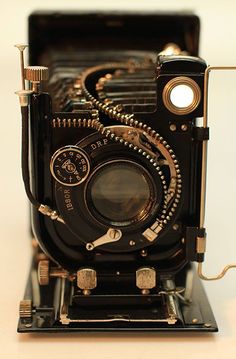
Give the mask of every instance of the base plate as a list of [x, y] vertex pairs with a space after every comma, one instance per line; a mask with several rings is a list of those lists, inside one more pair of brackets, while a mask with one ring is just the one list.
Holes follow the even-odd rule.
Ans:
[[[173, 295], [162, 295], [155, 293], [151, 293], [146, 295], [138, 294], [125, 294], [119, 295], [114, 293], [109, 295], [98, 292], [89, 296], [85, 296], [80, 292], [75, 293], [72, 284], [66, 279], [53, 279], [48, 286], [39, 286], [37, 276], [35, 265], [33, 263], [30, 273], [24, 298], [28, 307], [21, 309], [21, 314], [18, 325], [18, 332], [22, 333], [37, 332], [72, 332], [125, 331], [138, 332], [155, 331], [159, 332], [163, 331], [196, 332], [217, 332], [218, 328], [201, 282], [196, 274], [194, 266], [190, 266], [177, 275], [175, 282], [176, 287], [182, 287], [186, 288], [183, 296]], [[29, 303], [31, 303], [31, 310], [29, 310]]]

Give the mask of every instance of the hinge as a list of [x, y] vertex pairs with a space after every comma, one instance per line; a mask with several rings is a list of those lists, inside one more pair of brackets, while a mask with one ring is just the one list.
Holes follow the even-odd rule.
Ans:
[[189, 261], [193, 261], [202, 262], [204, 261], [204, 254], [206, 250], [206, 233], [205, 228], [191, 227], [187, 227], [186, 230], [186, 256]]
[[204, 254], [206, 250], [206, 238], [205, 236], [203, 237], [197, 237], [196, 246], [196, 252], [199, 254]]
[[209, 140], [209, 127], [193, 127], [193, 131], [192, 135], [194, 140], [202, 142], [203, 141]]

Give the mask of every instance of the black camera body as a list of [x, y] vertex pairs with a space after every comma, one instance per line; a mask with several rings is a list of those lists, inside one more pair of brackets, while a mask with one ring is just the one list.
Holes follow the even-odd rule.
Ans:
[[[45, 67], [25, 67], [25, 78], [31, 82], [28, 109], [31, 168], [24, 180], [31, 197], [36, 199], [31, 208], [31, 219], [35, 250], [32, 271], [38, 270], [37, 284], [29, 281], [24, 299], [21, 303], [18, 331], [135, 330], [187, 330], [216, 331], [217, 327], [203, 290], [193, 270], [191, 261], [203, 262], [205, 251], [199, 250], [198, 239], [205, 237], [205, 229], [200, 226], [201, 211], [203, 142], [208, 140], [209, 132], [208, 128], [198, 126], [196, 118], [203, 117], [205, 62], [197, 56], [198, 50], [199, 20], [195, 15], [161, 14], [70, 14], [36, 13], [29, 18], [29, 43], [30, 65], [37, 63]], [[43, 84], [43, 89], [39, 87], [47, 75], [49, 67], [49, 80]], [[33, 295], [36, 286], [40, 295]]]

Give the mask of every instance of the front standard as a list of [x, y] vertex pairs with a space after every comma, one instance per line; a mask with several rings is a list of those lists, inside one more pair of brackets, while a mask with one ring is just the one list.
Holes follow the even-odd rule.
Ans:
[[19, 332], [44, 331], [148, 331], [174, 330], [185, 331], [218, 331], [204, 291], [191, 263], [198, 262], [200, 267], [204, 259], [205, 245], [204, 212], [206, 149], [209, 133], [206, 121], [199, 121], [204, 115], [206, 63], [197, 56], [198, 20], [194, 15], [60, 14], [36, 13], [30, 16], [29, 41], [30, 65], [40, 64], [44, 66], [24, 66], [23, 53], [25, 45], [16, 45], [21, 53], [22, 89], [19, 93], [22, 115], [22, 169], [26, 192], [31, 203], [31, 220], [34, 252], [32, 266], [24, 298], [20, 304]]

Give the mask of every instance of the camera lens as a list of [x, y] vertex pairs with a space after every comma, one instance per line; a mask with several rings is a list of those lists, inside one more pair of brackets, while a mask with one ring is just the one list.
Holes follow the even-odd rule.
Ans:
[[111, 161], [102, 166], [99, 167], [92, 175], [87, 188], [87, 192], [89, 199], [90, 210], [92, 209], [93, 215], [99, 219], [101, 217], [107, 222], [113, 225], [121, 225], [125, 226], [144, 219], [148, 214], [156, 196], [155, 195], [155, 188], [152, 180], [145, 168], [131, 161]]

